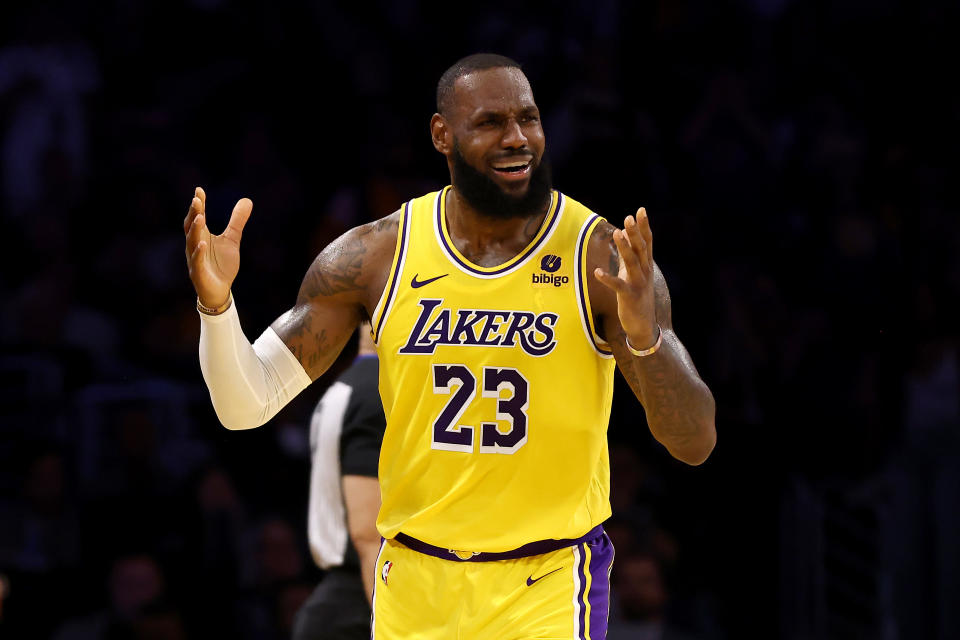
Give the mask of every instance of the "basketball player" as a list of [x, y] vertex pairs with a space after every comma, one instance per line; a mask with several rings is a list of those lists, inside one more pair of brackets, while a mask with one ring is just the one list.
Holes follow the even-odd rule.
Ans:
[[381, 541], [375, 520], [381, 503], [377, 473], [379, 453], [385, 427], [385, 418], [377, 389], [378, 367], [375, 348], [368, 332], [361, 326], [358, 356], [353, 363], [324, 394], [312, 415], [310, 435], [312, 455], [310, 495], [308, 517], [308, 534], [311, 552], [318, 565], [327, 571], [325, 576], [297, 614], [294, 625], [293, 640], [365, 640], [369, 638], [370, 606], [375, 574], [375, 565]]
[[615, 362], [644, 408], [651, 433], [676, 458], [692, 465], [704, 462], [715, 444], [714, 401], [673, 329], [670, 298], [664, 277], [653, 261], [651, 229], [644, 208], [617, 229], [573, 199], [552, 189], [540, 116], [528, 80], [512, 59], [479, 53], [457, 62], [440, 77], [430, 129], [434, 147], [446, 158], [452, 185], [412, 200], [391, 215], [347, 232], [321, 252], [304, 277], [296, 304], [250, 345], [244, 336], [230, 288], [239, 268], [239, 242], [253, 203], [240, 199], [222, 236], [212, 235], [205, 225], [205, 194], [198, 187], [184, 223], [187, 259], [201, 317], [200, 364], [219, 419], [230, 429], [254, 428], [270, 419], [283, 405], [326, 370], [358, 324], [369, 317], [380, 363], [379, 386], [387, 421], [379, 465], [382, 504], [376, 525], [384, 539], [376, 565], [372, 628], [375, 640], [402, 638], [436, 639], [605, 638], [612, 548], [600, 524], [610, 516], [607, 435]]

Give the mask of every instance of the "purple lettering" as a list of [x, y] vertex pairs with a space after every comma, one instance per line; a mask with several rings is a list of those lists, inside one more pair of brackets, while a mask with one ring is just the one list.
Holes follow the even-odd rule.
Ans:
[[486, 318], [485, 324], [482, 330], [478, 341], [481, 346], [496, 346], [500, 344], [500, 336], [494, 336], [492, 340], [488, 340], [490, 335], [499, 332], [501, 325], [495, 318], [499, 317], [506, 321], [510, 314], [500, 311], [477, 311], [477, 317], [482, 316]]
[[[521, 333], [521, 346], [528, 353], [535, 356], [542, 356], [546, 355], [552, 351], [556, 344], [554, 328], [558, 319], [558, 315], [554, 313], [544, 313], [537, 316], [534, 324], [535, 330]], [[541, 341], [536, 338], [537, 333], [544, 337]]]
[[[533, 325], [535, 317], [535, 314], [528, 312], [516, 311], [511, 313], [510, 324], [500, 344], [505, 347], [514, 346], [517, 334]], [[523, 340], [522, 333], [521, 340]]]
[[526, 311], [509, 311], [462, 309], [455, 310], [457, 315], [455, 326], [451, 329], [453, 309], [441, 308], [434, 314], [443, 301], [442, 299], [422, 299], [418, 301], [421, 310], [404, 346], [399, 350], [399, 354], [434, 354], [437, 345], [491, 346], [514, 347], [517, 343], [528, 354], [539, 357], [549, 354], [557, 344], [555, 330], [559, 315], [548, 312], [537, 314]]
[[451, 336], [451, 344], [475, 345], [479, 344], [476, 338], [475, 332], [473, 327], [482, 317], [473, 310], [467, 309], [459, 309], [457, 312], [458, 318], [455, 327]]
[[[442, 309], [435, 320], [426, 332], [418, 341], [426, 341], [436, 344], [449, 344], [450, 340], [449, 334], [450, 316], [450, 309]], [[436, 339], [430, 339], [435, 335]]]
[[442, 303], [442, 299], [422, 299], [417, 302], [422, 306], [422, 310], [413, 329], [409, 335], [407, 343], [400, 349], [399, 353], [404, 354], [433, 354], [436, 344], [432, 343], [422, 344], [419, 337], [432, 313], [433, 309]]

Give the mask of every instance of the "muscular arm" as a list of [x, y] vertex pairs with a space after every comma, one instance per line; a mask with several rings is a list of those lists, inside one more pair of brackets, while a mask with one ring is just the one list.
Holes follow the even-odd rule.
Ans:
[[[378, 221], [352, 229], [329, 245], [315, 260], [304, 279], [295, 306], [272, 324], [252, 346], [241, 331], [236, 305], [229, 304], [226, 312], [216, 315], [201, 314], [200, 358], [202, 371], [215, 409], [222, 423], [229, 429], [248, 429], [262, 425], [330, 366], [361, 319], [373, 309], [384, 285], [395, 246], [399, 212]], [[192, 224], [195, 233], [196, 224], [188, 218], [185, 228]]]
[[[645, 410], [651, 434], [676, 458], [691, 465], [701, 464], [708, 457], [716, 442], [716, 432], [714, 423], [715, 403], [710, 390], [700, 377], [689, 354], [673, 329], [671, 301], [666, 282], [660, 269], [653, 264], [654, 323], [659, 324], [663, 338], [661, 348], [652, 355], [636, 357], [626, 347], [626, 333], [619, 320], [617, 295], [591, 277], [588, 285], [597, 326], [602, 328], [603, 337], [609, 342], [620, 370]], [[589, 274], [597, 267], [614, 274], [619, 270], [619, 253], [611, 238], [615, 228], [604, 220], [594, 232], [588, 250]], [[656, 338], [655, 332], [649, 343], [631, 343], [636, 349], [648, 348]]]
[[385, 286], [397, 239], [399, 215], [398, 211], [377, 221], [354, 228], [327, 246], [316, 258], [303, 279], [295, 306], [276, 320], [271, 327], [301, 364], [312, 380], [324, 373], [334, 361], [361, 320], [370, 316]]
[[356, 475], [344, 475], [342, 479], [343, 494], [346, 507], [347, 522], [350, 538], [359, 555], [361, 572], [366, 598], [371, 602], [376, 575], [376, 562], [381, 542], [381, 538], [376, 526], [377, 515], [381, 504], [381, 499], [378, 478]]

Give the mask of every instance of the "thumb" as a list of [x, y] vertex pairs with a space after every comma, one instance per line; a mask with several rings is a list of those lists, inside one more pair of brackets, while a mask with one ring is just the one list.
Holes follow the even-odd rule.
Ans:
[[626, 286], [625, 282], [617, 276], [612, 275], [605, 272], [599, 268], [595, 268], [594, 273], [595, 278], [602, 284], [616, 293], [620, 293], [625, 290]]
[[251, 200], [247, 198], [241, 198], [234, 207], [228, 224], [224, 234], [226, 236], [238, 243], [241, 238], [243, 230], [252, 212], [253, 204]]

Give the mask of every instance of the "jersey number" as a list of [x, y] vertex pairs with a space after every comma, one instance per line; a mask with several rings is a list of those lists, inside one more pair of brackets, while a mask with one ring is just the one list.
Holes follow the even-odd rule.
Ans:
[[[518, 370], [510, 368], [484, 367], [482, 374], [482, 397], [497, 399], [496, 420], [506, 422], [509, 428], [501, 432], [497, 422], [481, 422], [480, 453], [512, 454], [527, 442], [528, 382]], [[452, 395], [433, 425], [432, 449], [473, 453], [474, 447], [474, 427], [458, 424], [469, 403], [476, 397], [476, 376], [464, 365], [433, 364], [433, 390], [435, 394]], [[505, 390], [511, 394], [506, 398], [500, 396]]]

